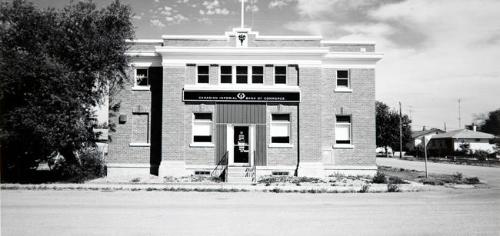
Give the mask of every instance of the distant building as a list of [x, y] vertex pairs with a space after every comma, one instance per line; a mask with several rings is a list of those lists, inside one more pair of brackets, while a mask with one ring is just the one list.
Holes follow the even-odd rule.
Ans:
[[493, 153], [494, 151], [495, 144], [492, 142], [495, 136], [490, 134], [473, 130], [466, 129], [462, 129], [434, 135], [431, 139], [428, 145], [428, 151], [440, 156], [453, 155], [457, 151], [461, 150], [463, 147], [467, 147], [472, 152], [479, 150], [485, 151], [489, 153]]
[[248, 28], [236, 28], [222, 35], [165, 35], [159, 40], [135, 40], [130, 42], [130, 75], [135, 79], [115, 98], [122, 103], [119, 114], [115, 119], [117, 131], [112, 133], [107, 159], [109, 175], [129, 175], [133, 173], [149, 173], [162, 176], [179, 176], [197, 174], [209, 174], [218, 165], [223, 165], [236, 178], [251, 175], [293, 175], [322, 177], [335, 173], [369, 175], [376, 173], [377, 169], [373, 149], [375, 145], [375, 64], [383, 56], [375, 51], [375, 45], [371, 43], [325, 41], [319, 36], [262, 36]]
[[445, 133], [443, 130], [435, 128], [427, 129], [424, 126], [423, 130], [419, 131], [413, 131], [411, 137], [411, 141], [406, 145], [408, 150], [410, 151], [419, 150], [423, 150], [423, 142], [422, 142], [425, 136], [425, 139], [427, 145], [433, 136], [438, 134]]

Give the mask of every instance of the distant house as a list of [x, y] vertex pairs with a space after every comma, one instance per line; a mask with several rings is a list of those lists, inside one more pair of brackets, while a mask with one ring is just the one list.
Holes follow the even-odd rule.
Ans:
[[433, 153], [440, 156], [453, 155], [455, 151], [458, 151], [466, 147], [472, 152], [479, 150], [485, 151], [489, 153], [493, 153], [495, 145], [492, 141], [495, 137], [494, 135], [486, 133], [473, 130], [463, 129], [462, 129], [434, 135], [431, 139], [428, 144], [428, 148], [429, 152]]
[[420, 131], [413, 131], [412, 134], [412, 140], [406, 144], [408, 151], [413, 151], [417, 149], [422, 149], [423, 151], [423, 145], [422, 140], [423, 142], [423, 137], [425, 137], [426, 143], [427, 145], [432, 137], [438, 134], [445, 133], [445, 131], [436, 128], [432, 128], [428, 130], [424, 128], [424, 129]]

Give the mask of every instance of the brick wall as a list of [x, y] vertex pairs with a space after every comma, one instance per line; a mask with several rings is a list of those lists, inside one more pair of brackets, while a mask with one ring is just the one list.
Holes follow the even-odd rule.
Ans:
[[184, 136], [183, 143], [185, 152], [184, 157], [187, 165], [214, 165], [215, 159], [215, 146], [211, 147], [201, 147], [191, 146], [192, 142], [192, 129], [193, 113], [201, 112], [206, 113], [212, 113], [212, 141], [215, 145], [216, 132], [215, 121], [215, 104], [184, 104], [184, 111], [183, 115], [184, 119], [184, 130], [183, 132]]
[[180, 161], [184, 160], [184, 125], [185, 119], [183, 115], [184, 111], [184, 103], [182, 100], [182, 90], [184, 85], [186, 70], [185, 66], [165, 66], [163, 69], [163, 76], [164, 80], [163, 85], [162, 119], [162, 160], [176, 160]]
[[[267, 166], [286, 165], [297, 166], [298, 135], [297, 130], [297, 119], [298, 111], [296, 105], [290, 105], [268, 104], [266, 108], [266, 134], [267, 156]], [[270, 146], [271, 142], [270, 129], [271, 125], [271, 115], [276, 113], [280, 113], [282, 114], [286, 113], [290, 114], [290, 132], [290, 141], [291, 147], [274, 147]]]
[[301, 90], [301, 102], [299, 108], [299, 117], [300, 153], [300, 162], [316, 162], [321, 161], [320, 150], [320, 145], [321, 143], [318, 139], [321, 133], [321, 115], [321, 98], [320, 94], [321, 82], [321, 68], [317, 67], [301, 67], [299, 70], [299, 83]]

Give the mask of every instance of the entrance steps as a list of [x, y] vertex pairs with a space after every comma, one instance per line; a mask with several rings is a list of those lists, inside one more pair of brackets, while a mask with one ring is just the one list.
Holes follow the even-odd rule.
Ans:
[[255, 175], [254, 170], [252, 167], [244, 167], [232, 166], [228, 166], [227, 173], [227, 182], [234, 183], [252, 183]]

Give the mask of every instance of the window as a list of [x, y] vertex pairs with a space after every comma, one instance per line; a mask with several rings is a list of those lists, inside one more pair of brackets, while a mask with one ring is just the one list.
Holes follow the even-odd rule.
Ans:
[[232, 66], [221, 66], [221, 83], [232, 83]]
[[148, 69], [146, 68], [137, 68], [136, 71], [135, 78], [136, 86], [149, 86], [150, 84], [149, 78], [148, 75]]
[[347, 70], [337, 70], [337, 88], [349, 88], [349, 71]]
[[193, 142], [198, 143], [208, 143], [212, 142], [212, 114], [210, 113], [194, 113], [193, 129], [192, 134], [193, 132]]
[[244, 84], [248, 83], [248, 67], [246, 66], [237, 66], [236, 69], [236, 83], [244, 83]]
[[276, 66], [275, 69], [275, 84], [286, 84], [286, 66]]
[[337, 117], [336, 115], [335, 134], [336, 144], [351, 144], [351, 116], [339, 115]]
[[255, 84], [262, 84], [263, 82], [263, 66], [252, 66], [252, 83]]
[[290, 115], [288, 114], [272, 114], [271, 117], [271, 125], [270, 129], [271, 139], [271, 143], [287, 143], [287, 145], [290, 141]]
[[197, 68], [198, 78], [197, 82], [200, 83], [209, 83], [209, 66], [198, 66]]
[[133, 113], [132, 116], [132, 143], [143, 144], [149, 143], [149, 114], [147, 113]]

